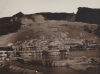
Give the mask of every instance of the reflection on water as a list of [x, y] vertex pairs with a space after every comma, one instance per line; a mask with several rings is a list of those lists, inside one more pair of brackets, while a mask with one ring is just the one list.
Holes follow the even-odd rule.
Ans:
[[35, 54], [37, 55], [32, 55], [28, 56], [26, 55], [20, 56], [26, 61], [38, 61], [51, 60], [52, 61], [53, 60], [57, 61], [55, 60], [64, 60], [68, 58], [68, 55], [47, 55]]
[[[71, 56], [65, 55], [55, 55], [57, 56], [51, 55], [47, 55], [49, 56], [45, 55], [38, 54], [34, 55], [34, 54], [30, 56], [29, 54], [29, 56], [26, 54], [21, 54], [21, 56], [27, 63], [28, 61], [28, 63], [22, 64], [24, 63], [20, 64], [22, 63], [19, 64], [20, 67], [32, 70], [35, 70], [35, 73], [23, 73], [25, 70], [22, 72], [14, 71], [10, 71], [6, 69], [5, 71], [4, 69], [0, 71], [0, 74], [100, 74], [100, 72], [96, 72], [98, 71], [93, 69], [92, 70], [82, 71], [77, 70], [79, 71], [77, 71], [68, 67], [50, 67], [36, 66], [35, 64], [35, 66], [31, 63], [29, 64], [29, 60], [30, 61], [34, 62], [32, 61], [38, 61], [36, 60], [40, 61], [53, 60], [51, 61], [56, 60], [58, 60], [56, 61], [62, 60], [62, 61], [69, 58]], [[39, 72], [36, 72], [37, 71]]]
[[42, 73], [47, 74], [81, 74], [82, 72], [81, 73], [77, 71], [73, 70], [69, 68], [63, 67], [57, 67], [55, 68], [49, 68]]

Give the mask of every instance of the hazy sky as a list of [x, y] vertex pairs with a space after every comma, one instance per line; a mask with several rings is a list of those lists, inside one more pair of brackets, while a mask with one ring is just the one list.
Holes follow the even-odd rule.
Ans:
[[100, 0], [0, 0], [0, 17], [3, 17], [10, 16], [17, 13], [17, 12], [21, 12], [20, 11], [26, 14], [28, 14], [40, 12], [69, 12], [67, 13], [71, 12], [75, 12], [76, 13], [78, 7], [85, 7], [96, 8], [100, 8]]

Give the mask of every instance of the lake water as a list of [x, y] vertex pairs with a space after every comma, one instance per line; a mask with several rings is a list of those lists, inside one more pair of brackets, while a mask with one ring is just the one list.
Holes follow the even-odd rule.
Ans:
[[[74, 70], [70, 68], [66, 67], [47, 67], [39, 66], [27, 65], [23, 65], [23, 67], [28, 69], [37, 71], [39, 72], [31, 73], [26, 72], [28, 73], [18, 72], [14, 71], [16, 72], [13, 71], [13, 72], [6, 70], [4, 70], [0, 71], [0, 74], [100, 74], [100, 71], [98, 70], [90, 69], [92, 70], [82, 71]], [[21, 65], [21, 64], [20, 63], [20, 65]], [[98, 73], [98, 71], [99, 71], [99, 72]]]
[[[47, 68], [39, 68], [37, 69], [41, 71], [38, 72], [34, 74], [84, 74], [84, 72], [72, 70], [72, 69], [64, 67], [59, 67], [53, 68], [47, 67], [49, 68], [45, 67]], [[4, 70], [0, 72], [0, 74], [25, 74], [23, 73], [17, 72], [19, 73], [15, 72], [11, 72], [6, 70]], [[28, 73], [27, 72], [27, 74], [28, 74]]]

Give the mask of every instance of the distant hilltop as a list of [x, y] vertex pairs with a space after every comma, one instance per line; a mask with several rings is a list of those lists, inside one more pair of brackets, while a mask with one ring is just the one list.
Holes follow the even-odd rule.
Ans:
[[[100, 24], [100, 9], [94, 9], [83, 7], [79, 7], [77, 12], [76, 14], [72, 13], [54, 13], [48, 12], [42, 13], [44, 12], [40, 13], [30, 14], [26, 15], [28, 14], [22, 14], [24, 13], [20, 12], [16, 14], [11, 17], [8, 17], [0, 18], [0, 35], [4, 35], [6, 34], [15, 32], [19, 30], [21, 26], [21, 25], [25, 24], [27, 24], [25, 25], [30, 24], [31, 26], [32, 22], [38, 23], [42, 23], [48, 20], [63, 21], [78, 22], [83, 22], [93, 24]], [[99, 34], [100, 27], [98, 27], [96, 31], [97, 31], [97, 34]]]
[[[6, 34], [16, 32], [19, 28], [20, 30], [21, 25], [23, 25], [23, 23], [29, 24], [30, 23], [31, 25], [31, 22], [38, 22], [39, 23], [40, 22], [41, 23], [48, 20], [62, 20], [75, 21], [75, 14], [73, 13], [49, 13], [51, 12], [47, 13], [49, 12], [45, 13], [41, 13], [29, 14], [28, 15], [24, 14], [21, 12], [20, 12], [16, 14], [11, 17], [6, 17], [0, 18], [0, 35], [5, 35]], [[30, 20], [32, 21], [29, 21]]]
[[54, 13], [48, 12], [46, 13], [35, 13], [41, 15], [46, 19], [49, 20], [62, 20], [75, 21], [75, 14], [73, 13]]
[[57, 13], [47, 12], [43, 12], [32, 14], [31, 14], [26, 15], [28, 14], [22, 14], [24, 13], [20, 12], [16, 14], [11, 17], [9, 17], [0, 18], [1, 22], [3, 18], [3, 20], [6, 20], [6, 18], [8, 19], [9, 18], [9, 19], [13, 17], [18, 17], [18, 18], [28, 15], [26, 16], [32, 17], [34, 15], [39, 15], [43, 16], [45, 20], [64, 20], [73, 21], [84, 22], [94, 24], [100, 24], [100, 9], [96, 9], [84, 7], [79, 7], [77, 13], [76, 14], [74, 13], [59, 13], [55, 12]]

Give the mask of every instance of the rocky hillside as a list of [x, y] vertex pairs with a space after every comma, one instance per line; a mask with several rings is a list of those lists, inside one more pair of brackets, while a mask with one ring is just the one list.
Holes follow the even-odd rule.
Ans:
[[[28, 15], [24, 15], [24, 14], [20, 12], [20, 13], [17, 14], [13, 16], [8, 18], [3, 18], [1, 19], [0, 27], [1, 25], [0, 30], [1, 30], [0, 33], [1, 37], [0, 35], [0, 45], [6, 45], [10, 43], [19, 43], [25, 45], [30, 45], [31, 47], [34, 43], [38, 45], [36, 46], [43, 46], [41, 45], [46, 46], [53, 45], [57, 46], [56, 45], [60, 47], [64, 47], [66, 48], [66, 44], [71, 43], [77, 43], [81, 44], [86, 40], [87, 40], [93, 43], [94, 41], [94, 43], [99, 42], [100, 38], [99, 40], [100, 33], [99, 35], [100, 30], [99, 27], [100, 29], [99, 25], [94, 24], [90, 24], [79, 22], [73, 22], [66, 20], [68, 19], [64, 20], [65, 19], [60, 20], [56, 19], [52, 20], [50, 20], [54, 18], [50, 17], [49, 18], [42, 13]], [[57, 13], [56, 17], [58, 15]], [[3, 19], [5, 20], [3, 21], [2, 21]], [[40, 42], [44, 41], [43, 42], [43, 43]], [[61, 46], [64, 45], [65, 45], [65, 46]], [[54, 13], [53, 15], [55, 15]], [[5, 25], [2, 25], [3, 24]], [[4, 35], [5, 34], [7, 35]], [[26, 41], [26, 44], [25, 43]]]
[[[12, 41], [20, 41], [16, 43], [18, 43], [18, 45], [21, 44], [26, 47], [27, 46], [31, 46], [38, 47], [40, 50], [43, 46], [44, 50], [46, 48], [47, 50], [49, 46], [53, 46], [58, 48], [56, 49], [64, 49], [68, 47], [67, 44], [76, 43], [81, 44], [86, 40], [90, 41], [92, 43], [94, 42], [95, 43], [99, 41], [99, 37], [97, 35], [96, 36], [94, 32], [89, 32], [92, 31], [93, 31], [98, 28], [98, 25], [94, 24], [88, 24], [79, 22], [75, 22], [61, 21], [56, 21], [52, 20], [54, 21], [45, 21], [41, 23], [31, 22], [31, 26], [30, 24], [24, 25], [21, 28], [16, 34], [16, 38]], [[25, 22], [23, 23], [25, 24]]]

